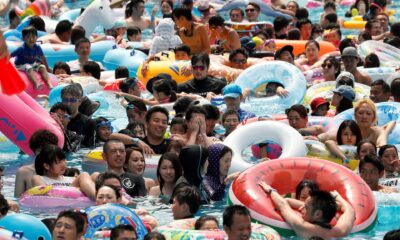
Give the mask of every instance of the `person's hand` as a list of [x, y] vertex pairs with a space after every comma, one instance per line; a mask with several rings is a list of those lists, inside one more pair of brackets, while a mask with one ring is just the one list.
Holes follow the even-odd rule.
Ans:
[[240, 173], [241, 172], [236, 172], [234, 173], [233, 173], [229, 175], [225, 178], [224, 183], [225, 184], [227, 185], [230, 181], [234, 180]]
[[123, 97], [125, 93], [121, 92], [115, 92], [115, 94], [117, 98], [122, 97]]
[[145, 209], [139, 208], [141, 209], [134, 209], [135, 213], [138, 215], [148, 215], [149, 214], [147, 210]]
[[289, 93], [289, 91], [284, 88], [280, 87], [278, 87], [276, 91], [276, 94], [281, 97], [287, 97]]
[[156, 14], [158, 10], [158, 5], [157, 4], [153, 7], [151, 15], [152, 16], [154, 17]]
[[11, 200], [7, 200], [9, 206], [11, 211], [16, 212], [14, 213], [18, 213], [20, 210], [20, 208], [17, 202]]
[[139, 140], [138, 145], [139, 147], [143, 149], [143, 151], [145, 154], [146, 155], [151, 155], [155, 154], [152, 148], [147, 144], [141, 140]]
[[212, 92], [208, 92], [206, 96], [206, 99], [209, 101], [211, 101], [211, 99], [217, 96], [216, 94]]
[[252, 92], [253, 91], [249, 88], [245, 88], [242, 93], [243, 97], [243, 101], [242, 99], [243, 103], [247, 97], [251, 97], [250, 96]]
[[196, 135], [199, 131], [199, 126], [198, 122], [196, 118], [192, 118], [189, 123], [188, 129], [189, 131], [189, 133], [196, 133]]
[[141, 72], [143, 76], [146, 76], [148, 69], [148, 62], [145, 61], [145, 63], [144, 61], [142, 67]]
[[258, 187], [259, 186], [267, 193], [269, 193], [273, 188], [264, 181], [262, 180], [258, 183]]

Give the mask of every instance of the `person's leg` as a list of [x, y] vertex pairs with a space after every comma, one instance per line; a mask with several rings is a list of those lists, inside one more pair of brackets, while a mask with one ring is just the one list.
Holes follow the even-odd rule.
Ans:
[[15, 185], [14, 196], [19, 198], [22, 193], [31, 188], [32, 188], [32, 178], [35, 173], [35, 171], [32, 164], [29, 165], [23, 166], [18, 169], [16, 173]]
[[52, 87], [52, 85], [48, 74], [45, 66], [44, 65], [40, 65], [38, 70], [42, 78], [42, 79], [48, 87], [50, 90]]
[[95, 184], [92, 180], [90, 175], [88, 173], [84, 172], [83, 172], [73, 181], [72, 186], [80, 188], [81, 191], [88, 197], [93, 200], [95, 200]]
[[26, 73], [28, 77], [28, 78], [32, 83], [35, 89], [37, 89], [37, 90], [41, 88], [41, 85], [37, 82], [33, 68], [28, 68], [26, 69]]

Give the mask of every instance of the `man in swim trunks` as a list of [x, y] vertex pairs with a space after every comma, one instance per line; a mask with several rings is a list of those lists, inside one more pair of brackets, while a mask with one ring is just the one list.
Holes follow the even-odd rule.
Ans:
[[204, 52], [205, 53], [211, 53], [210, 42], [208, 37], [208, 33], [206, 27], [202, 24], [194, 22], [190, 9], [181, 7], [173, 10], [173, 18], [177, 27], [178, 27], [179, 31], [178, 33], [183, 43], [188, 46], [191, 50], [191, 54], [196, 54]]
[[56, 26], [55, 33], [52, 33], [39, 38], [37, 41], [43, 43], [62, 44], [69, 44], [70, 42], [71, 32], [73, 24], [67, 20], [61, 20]]
[[[274, 189], [269, 185], [262, 181], [258, 184], [271, 198], [275, 206], [285, 220], [295, 232], [297, 236], [302, 238], [319, 237], [325, 239], [346, 237], [352, 229], [355, 219], [355, 212], [351, 205], [339, 194], [335, 191], [330, 193], [326, 191], [315, 191], [310, 193], [310, 197], [306, 199], [304, 206], [300, 208], [302, 215], [301, 217], [297, 211], [293, 210], [285, 199]], [[342, 213], [334, 227], [330, 225], [331, 220], [335, 217], [338, 206], [336, 202], [340, 205], [340, 211]]]
[[357, 65], [359, 60], [359, 56], [355, 47], [346, 47], [343, 51], [341, 55], [343, 63], [345, 70], [353, 74], [354, 77], [356, 82], [364, 84], [370, 86], [372, 82], [372, 80], [370, 76], [364, 75], [357, 70]]
[[242, 240], [246, 240], [250, 239], [251, 233], [252, 232], [251, 227], [251, 219], [249, 210], [243, 206], [237, 205], [232, 205], [234, 206], [229, 206], [225, 208], [223, 215], [223, 223], [224, 229], [228, 237], [228, 240], [235, 240], [239, 239]]
[[[148, 18], [143, 16], [145, 10], [144, 5], [144, 1], [142, 0], [132, 0], [126, 7], [125, 18], [128, 28], [131, 27], [139, 27], [143, 32], [143, 30], [151, 27], [152, 21]], [[154, 24], [154, 19], [153, 22]]]

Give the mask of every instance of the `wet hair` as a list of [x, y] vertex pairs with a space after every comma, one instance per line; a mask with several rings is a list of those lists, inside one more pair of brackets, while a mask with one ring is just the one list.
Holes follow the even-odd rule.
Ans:
[[396, 146], [390, 144], [386, 144], [386, 145], [381, 146], [378, 152], [378, 155], [381, 159], [383, 155], [387, 149], [393, 149], [391, 148], [395, 149], [396, 154], [398, 157], [398, 151], [396, 147]]
[[102, 185], [100, 186], [98, 187], [100, 188], [96, 188], [96, 197], [97, 197], [99, 190], [103, 187], [107, 187], [111, 188], [114, 192], [116, 196], [117, 199], [121, 199], [122, 197], [120, 190], [121, 189], [113, 185]]
[[369, 154], [365, 156], [364, 159], [361, 160], [359, 164], [359, 169], [361, 170], [366, 163], [370, 163], [371, 164], [378, 169], [379, 173], [383, 172], [384, 170], [384, 166], [382, 161], [376, 155], [372, 154]]
[[176, 114], [176, 116], [182, 116], [182, 118], [185, 114], [190, 105], [194, 100], [193, 101], [190, 97], [184, 96], [180, 98], [174, 103], [173, 108], [175, 110]]
[[180, 117], [174, 117], [171, 121], [170, 126], [172, 129], [172, 126], [178, 124], [182, 125], [186, 133], [188, 127], [187, 124], [186, 120], [184, 118]]
[[276, 17], [273, 22], [275, 32], [277, 32], [283, 29], [289, 25], [289, 20], [283, 17]]
[[289, 30], [288, 29], [287, 38], [289, 40], [300, 40], [301, 36], [300, 30], [297, 28], [293, 28]]
[[72, 30], [73, 23], [69, 22], [71, 21], [65, 20], [61, 20], [61, 21], [57, 23], [55, 30], [56, 35], [60, 35], [64, 33]]
[[319, 187], [317, 183], [313, 180], [308, 179], [304, 179], [297, 185], [295, 193], [295, 197], [296, 199], [300, 199], [300, 196], [301, 192], [305, 187], [310, 188], [310, 193], [315, 191], [319, 190]]
[[127, 30], [127, 36], [137, 35], [142, 33], [140, 28], [135, 26], [130, 26], [132, 27], [128, 27]]
[[227, 117], [231, 115], [235, 115], [238, 119], [239, 123], [240, 121], [240, 117], [237, 111], [233, 110], [229, 110], [225, 111], [222, 115], [222, 124], [226, 119]]
[[162, 234], [158, 232], [154, 231], [153, 232], [149, 232], [149, 233], [145, 235], [144, 240], [166, 240], [165, 236]]
[[239, 49], [235, 49], [230, 52], [229, 57], [229, 61], [231, 62], [234, 58], [236, 55], [240, 54], [244, 55], [246, 59], [249, 57], [248, 52], [243, 48], [237, 48]]
[[167, 117], [167, 123], [169, 120], [169, 114], [167, 109], [163, 107], [157, 106], [155, 106], [151, 108], [147, 111], [145, 118], [145, 120], [147, 123], [151, 121], [150, 120], [153, 114], [159, 112], [163, 114]]
[[61, 69], [65, 70], [65, 72], [69, 75], [71, 75], [71, 71], [69, 66], [66, 62], [60, 61], [59, 61], [55, 63], [53, 69], [53, 74], [55, 74], [55, 72], [57, 69]]
[[124, 147], [125, 147], [124, 143], [120, 140], [116, 139], [109, 139], [104, 143], [103, 148], [103, 153], [107, 154], [109, 149], [109, 145], [113, 143], [116, 143], [124, 145]]
[[155, 91], [164, 93], [167, 96], [169, 96], [169, 101], [172, 102], [176, 101], [177, 97], [176, 94], [168, 80], [161, 79], [154, 82], [152, 87]]
[[82, 214], [72, 210], [68, 210], [60, 212], [55, 222], [54, 226], [56, 226], [57, 222], [62, 218], [68, 218], [74, 221], [76, 230], [78, 235], [83, 233], [85, 222], [84, 218], [83, 218]]
[[321, 210], [322, 214], [322, 216], [321, 217], [324, 223], [330, 223], [330, 222], [336, 214], [337, 209], [337, 205], [335, 199], [331, 194], [330, 192], [319, 190], [317, 190], [310, 193], [311, 200], [313, 212], [318, 211], [316, 210]]
[[208, 54], [206, 53], [202, 53], [194, 55], [193, 55], [191, 59], [191, 64], [192, 66], [196, 64], [198, 62], [200, 62], [206, 65], [208, 70], [210, 63], [210, 59]]
[[25, 27], [22, 31], [22, 37], [24, 38], [30, 35], [38, 36], [38, 34], [36, 28], [32, 26], [27, 26], [29, 27]]
[[379, 80], [374, 80], [376, 81], [372, 82], [371, 87], [374, 86], [381, 86], [384, 93], [390, 93], [391, 91], [391, 89], [389, 85], [382, 79], [377, 79]]
[[355, 145], [357, 146], [357, 145], [362, 139], [362, 137], [360, 129], [356, 122], [353, 120], [344, 120], [340, 125], [337, 131], [336, 139], [338, 144], [338, 145], [342, 145], [343, 143], [341, 135], [343, 131], [347, 128], [350, 128], [351, 132], [356, 136], [356, 141]]
[[143, 112], [147, 112], [147, 108], [145, 104], [141, 101], [137, 100], [131, 100], [133, 101], [129, 101], [129, 102], [126, 109], [127, 112], [132, 109], [133, 109]]
[[308, 40], [305, 45], [305, 49], [306, 48], [311, 44], [313, 44], [318, 48], [316, 49], [320, 50], [320, 46], [318, 42], [315, 40]]
[[71, 114], [71, 110], [69, 105], [66, 104], [61, 102], [58, 102], [51, 107], [49, 112], [51, 113], [55, 113], [57, 110], [61, 110], [65, 112], [70, 115]]
[[66, 168], [66, 169], [63, 175], [66, 176], [71, 177], [75, 177], [75, 176], [80, 174], [80, 170], [76, 168]]
[[[85, 30], [83, 27], [78, 25], [78, 26], [73, 27], [71, 30], [71, 44], [75, 45], [75, 43], [79, 40], [83, 38], [85, 38], [86, 31]], [[77, 48], [76, 46], [75, 49]], [[90, 44], [90, 41], [89, 42]]]
[[101, 70], [99, 64], [94, 61], [89, 61], [85, 63], [84, 63], [82, 67], [83, 71], [90, 74], [93, 77], [99, 80], [100, 80], [101, 72]]
[[29, 26], [31, 26], [35, 27], [36, 30], [45, 32], [46, 31], [45, 27], [45, 23], [43, 19], [39, 16], [32, 16], [31, 15], [30, 20]]
[[172, 163], [175, 173], [175, 177], [174, 181], [176, 182], [182, 175], [182, 166], [181, 166], [179, 158], [175, 153], [171, 152], [166, 152], [160, 157], [157, 168], [156, 172], [157, 180], [159, 181], [160, 185], [159, 184], [161, 194], [163, 194], [162, 190], [165, 183], [161, 176], [160, 171], [161, 165], [163, 161], [169, 161]]
[[46, 169], [44, 168], [44, 164], [48, 164], [50, 166], [57, 163], [61, 160], [65, 160], [66, 156], [62, 149], [56, 145], [53, 145], [49, 144], [44, 146], [38, 155], [36, 156], [34, 165], [36, 173], [41, 176], [44, 176], [46, 173]]
[[114, 240], [118, 239], [119, 235], [123, 232], [126, 231], [133, 232], [137, 238], [137, 235], [136, 230], [132, 225], [126, 224], [120, 224], [111, 229], [110, 238], [110, 240]]
[[7, 215], [7, 214], [10, 209], [10, 207], [7, 200], [5, 199], [4, 195], [0, 194], [0, 212], [1, 216], [3, 216]]
[[89, 39], [85, 38], [81, 38], [77, 40], [74, 45], [75, 45], [75, 51], [76, 51], [81, 43], [89, 43], [89, 45], [91, 44]]
[[377, 152], [377, 148], [375, 143], [370, 140], [366, 139], [362, 139], [359, 143], [358, 141], [357, 148], [357, 153], [358, 157], [361, 151], [361, 149], [363, 145], [369, 143], [367, 144], [371, 144], [374, 148], [375, 150], [375, 154]]
[[225, 226], [229, 228], [234, 224], [234, 216], [235, 214], [239, 215], [246, 216], [250, 217], [250, 213], [249, 211], [246, 207], [239, 205], [233, 205], [225, 208], [223, 214], [223, 224], [224, 228]]
[[29, 140], [29, 147], [34, 153], [38, 150], [41, 149], [47, 145], [57, 145], [58, 143], [58, 138], [54, 133], [50, 131], [45, 129], [42, 129], [35, 132], [34, 132]]
[[[116, 79], [121, 78], [129, 78], [129, 71], [127, 67], [123, 66], [120, 66], [116, 68], [114, 72], [115, 76]], [[120, 86], [121, 88], [121, 83]]]
[[217, 217], [207, 215], [204, 215], [202, 216], [196, 220], [194, 227], [195, 230], [200, 230], [204, 223], [208, 221], [214, 221], [217, 225], [218, 227], [219, 223], [217, 219], [215, 218]]
[[191, 11], [189, 8], [180, 7], [173, 9], [172, 15], [175, 20], [175, 18], [180, 19], [178, 18], [183, 17], [188, 21], [192, 21], [193, 19]]
[[17, 14], [16, 13], [15, 9], [11, 9], [8, 14], [8, 17], [10, 22], [10, 24], [12, 20], [16, 18], [19, 18]]
[[337, 57], [331, 56], [330, 56], [325, 59], [324, 59], [323, 63], [326, 64], [328, 62], [329, 62], [333, 65], [335, 69], [339, 69], [335, 72], [335, 77], [336, 79], [339, 75], [341, 71], [341, 69], [340, 62], [335, 58]]
[[192, 186], [184, 185], [186, 186], [179, 187], [175, 189], [174, 190], [173, 197], [172, 195], [171, 199], [176, 199], [176, 200], [180, 205], [185, 204], [189, 205], [189, 210], [192, 215], [194, 215], [198, 210], [200, 206], [200, 194], [196, 187]]
[[133, 130], [137, 127], [140, 127], [145, 133], [145, 128], [144, 123], [137, 121], [133, 121], [135, 122], [128, 123], [128, 126], [127, 124], [126, 129], [130, 130], [133, 134]]
[[397, 48], [400, 48], [400, 38], [398, 37], [392, 37], [384, 39], [384, 43], [386, 43], [393, 46]]
[[206, 112], [206, 120], [219, 120], [220, 116], [220, 113], [219, 108], [211, 104], [206, 104], [202, 106], [203, 108]]
[[400, 239], [400, 229], [396, 229], [398, 230], [392, 230], [386, 233], [384, 236], [383, 240], [396, 240]]
[[203, 107], [201, 106], [197, 106], [196, 105], [189, 107], [189, 108], [186, 113], [185, 116], [186, 121], [189, 122], [191, 119], [193, 114], [195, 113], [202, 114], [206, 117], [207, 113]]
[[336, 4], [333, 2], [329, 1], [325, 3], [324, 6], [324, 11], [329, 8], [331, 8], [336, 11]]
[[174, 49], [174, 53], [177, 53], [179, 51], [186, 52], [189, 57], [191, 53], [191, 52], [190, 48], [186, 45], [184, 44], [181, 44], [177, 45]]
[[365, 57], [364, 64], [364, 68], [376, 68], [380, 67], [380, 61], [378, 56], [375, 53], [371, 53], [369, 54]]
[[336, 115], [346, 110], [353, 108], [353, 101], [343, 97], [340, 101], [339, 105], [336, 108]]
[[210, 27], [213, 26], [224, 26], [224, 22], [225, 22], [224, 18], [219, 15], [215, 15], [217, 16], [212, 16], [209, 20], [208, 22]]
[[78, 83], [73, 83], [75, 84], [71, 84], [64, 87], [61, 92], [61, 97], [68, 94], [73, 96], [74, 97], [81, 98], [83, 95], [83, 91], [81, 85]]
[[110, 171], [106, 171], [106, 172], [99, 174], [95, 182], [95, 187], [96, 191], [102, 186], [103, 186], [105, 181], [109, 179], [118, 179], [116, 180], [121, 181], [120, 176], [115, 173]]
[[171, 140], [169, 144], [168, 145], [167, 152], [171, 152], [175, 150], [178, 154], [179, 154], [182, 149], [182, 148], [186, 146], [185, 142], [184, 142], [181, 140]]
[[300, 104], [297, 104], [293, 105], [289, 108], [285, 110], [285, 114], [287, 115], [292, 111], [298, 112], [297, 113], [301, 116], [299, 117], [305, 118], [309, 117], [308, 116], [307, 108]]

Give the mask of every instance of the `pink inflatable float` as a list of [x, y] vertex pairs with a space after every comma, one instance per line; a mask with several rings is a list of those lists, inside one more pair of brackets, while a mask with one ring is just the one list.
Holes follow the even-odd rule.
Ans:
[[[32, 98], [36, 98], [39, 95], [49, 95], [50, 90], [45, 83], [38, 73], [35, 73], [36, 79], [37, 80], [39, 85], [42, 85], [40, 89], [35, 89], [35, 88], [32, 83], [29, 79], [26, 73], [19, 71], [19, 73], [21, 77], [24, 81], [25, 82], [27, 87], [26, 86], [25, 92], [27, 92]], [[50, 74], [49, 75], [49, 79], [53, 87], [57, 86], [58, 85], [58, 81], [56, 77], [54, 75]]]

